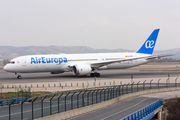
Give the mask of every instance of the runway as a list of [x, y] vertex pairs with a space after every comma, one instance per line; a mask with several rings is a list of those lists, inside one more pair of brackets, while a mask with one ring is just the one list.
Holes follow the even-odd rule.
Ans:
[[[47, 72], [43, 73], [22, 73], [22, 79], [17, 79], [15, 74], [13, 73], [6, 72], [2, 69], [0, 69], [0, 83], [10, 83], [8, 84], [17, 83], [29, 83], [31, 80], [31, 83], [44, 82], [54, 82], [73, 81], [86, 81], [95, 79], [89, 76], [74, 76], [73, 73], [69, 73], [55, 74], [51, 74]], [[168, 77], [168, 73], [169, 75], [170, 73], [171, 77], [177, 77], [180, 75], [180, 71], [146, 71], [148, 70], [171, 69], [175, 69], [173, 68], [166, 67], [164, 68], [136, 68], [117, 70], [110, 70], [100, 71], [98, 72], [102, 75], [97, 79], [102, 80], [117, 79], [121, 78], [122, 79], [131, 79], [131, 75], [133, 75], [133, 78], [141, 78], [160, 77]], [[179, 67], [175, 68], [178, 69]]]

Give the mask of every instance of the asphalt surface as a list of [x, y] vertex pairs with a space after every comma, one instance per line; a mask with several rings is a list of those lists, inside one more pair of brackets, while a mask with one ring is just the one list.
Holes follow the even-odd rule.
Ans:
[[94, 111], [88, 114], [73, 118], [70, 120], [118, 120], [138, 110], [156, 101], [157, 100], [159, 99], [157, 98], [140, 97], [134, 97], [136, 98], [129, 99], [125, 101], [118, 103], [115, 104], [106, 108], [96, 111]]
[[[88, 116], [82, 116], [72, 119], [90, 119], [90, 120], [94, 119], [111, 120], [119, 119], [133, 112], [161, 98], [153, 98], [145, 96], [146, 97], [139, 97], [124, 101], [120, 103], [118, 103], [107, 108], [87, 114], [86, 115]], [[52, 81], [50, 82], [72, 81], [83, 81], [90, 80], [94, 79], [89, 76], [77, 77], [70, 73], [57, 74], [53, 75], [49, 73], [26, 73], [22, 74], [23, 79], [17, 79], [15, 74], [6, 72], [2, 69], [0, 69], [0, 83], [29, 83], [30, 80], [32, 83], [41, 82], [47, 82]], [[139, 71], [142, 69], [136, 69], [114, 70], [100, 71], [101, 75], [100, 79], [119, 79], [117, 78], [130, 79], [132, 74], [134, 78], [141, 78], [162, 77], [168, 77], [168, 73], [173, 77], [179, 77], [180, 73], [179, 71], [164, 72], [155, 72]], [[32, 118], [32, 103], [25, 103], [23, 106], [23, 120], [31, 120]], [[67, 97], [66, 104], [66, 108], [65, 105], [65, 96], [62, 96], [59, 101], [60, 102], [59, 107], [60, 112], [67, 110], [70, 110], [72, 105], [70, 96]], [[20, 120], [21, 118], [21, 105], [16, 105], [11, 107], [11, 120]], [[35, 101], [33, 106], [34, 108], [33, 117], [36, 118], [40, 118], [42, 113], [41, 108], [41, 102], [39, 101]], [[43, 116], [51, 115], [50, 114], [50, 99], [45, 99], [43, 103]], [[0, 108], [0, 120], [8, 120], [9, 118], [9, 109], [10, 108], [6, 107], [4, 108]], [[79, 97], [79, 101], [77, 104], [77, 96], [75, 93], [73, 100], [73, 108], [75, 108], [83, 106], [82, 101], [82, 96], [80, 93]], [[58, 113], [58, 101], [56, 96], [52, 100], [52, 114]], [[87, 94], [85, 94], [84, 102], [84, 106], [92, 104], [92, 93], [89, 94], [89, 99], [87, 98]], [[95, 100], [96, 94], [95, 92], [93, 95], [93, 104], [95, 104], [96, 102], [100, 102], [100, 98], [96, 99]], [[105, 100], [109, 99], [107, 98], [108, 94], [106, 91], [105, 96]], [[151, 87], [153, 88], [157, 88], [157, 84], [153, 84], [155, 85]], [[125, 94], [127, 90], [125, 86], [123, 92]], [[102, 101], [104, 101], [104, 95], [103, 93], [101, 100]], [[143, 68], [143, 70], [153, 69], [151, 68]], [[134, 92], [137, 90], [135, 86], [133, 90]], [[130, 88], [128, 88], [128, 92], [132, 92]], [[139, 90], [143, 89], [142, 85]], [[165, 69], [172, 69], [170, 68], [162, 68]], [[149, 84], [148, 87], [144, 89], [149, 89]], [[156, 69], [160, 69], [158, 68], [153, 68]], [[122, 90], [121, 93], [122, 95]]]
[[163, 100], [161, 101], [168, 99], [178, 97], [180, 97], [180, 91], [176, 91], [172, 92], [160, 93], [145, 95], [138, 97], [131, 98], [115, 104], [106, 108], [105, 108], [98, 110], [79, 116], [69, 119], [70, 120], [85, 120], [83, 119], [90, 120], [118, 120], [140, 109], [156, 101], [157, 100]]
[[[22, 75], [22, 79], [17, 79], [15, 74], [13, 73], [6, 72], [2, 69], [0, 69], [0, 83], [10, 83], [8, 84], [16, 83], [27, 83], [32, 82], [30, 83], [45, 82], [55, 82], [72, 81], [86, 81], [95, 79], [89, 76], [82, 76], [78, 77], [73, 75], [73, 73], [52, 74], [51, 74], [47, 72], [45, 73], [24, 73], [20, 75]], [[133, 75], [133, 78], [149, 78], [153, 76], [154, 77], [168, 77], [168, 72], [171, 76], [172, 77], [177, 77], [180, 75], [180, 71], [176, 71], [164, 72], [163, 71], [155, 72], [139, 71], [142, 69], [125, 69], [121, 70], [110, 70], [102, 71], [98, 72], [102, 75], [97, 79], [100, 80], [118, 79], [120, 78], [125, 79], [131, 79], [131, 75]], [[143, 68], [143, 70], [146, 70], [150, 68], [148, 68]], [[162, 68], [165, 69], [167, 68]]]
[[[110, 90], [105, 90], [107, 91], [101, 90], [97, 91], [91, 91], [88, 95], [88, 92], [85, 93], [83, 98], [83, 91], [78, 97], [78, 93], [76, 93], [71, 102], [71, 98], [72, 94], [68, 95], [66, 99], [65, 94], [59, 98], [59, 107], [58, 106], [58, 96], [53, 98], [51, 102], [50, 101], [50, 98], [46, 98], [42, 103], [43, 103], [43, 109], [41, 109], [42, 107], [41, 100], [36, 100], [32, 105], [32, 101], [31, 103], [25, 103], [23, 106], [23, 120], [32, 120], [32, 116], [34, 118], [38, 118], [42, 116], [43, 112], [43, 116], [47, 116], [51, 114], [55, 114], [58, 113], [58, 108], [59, 108], [59, 112], [63, 112], [64, 111], [73, 109], [98, 103], [101, 102], [114, 98], [120, 95], [131, 93], [132, 91], [135, 92], [137, 91], [137, 87], [138, 86], [134, 85], [132, 90], [130, 85], [129, 87], [126, 86], [120, 88], [122, 89]], [[96, 119], [97, 120], [101, 118], [102, 120], [108, 117], [109, 120], [114, 120], [117, 118], [121, 118], [145, 106], [159, 99], [154, 99], [148, 98], [142, 97], [135, 99], [131, 99], [134, 101], [131, 101], [127, 100], [117, 104], [109, 107], [105, 109], [100, 113], [97, 111], [92, 113], [97, 115], [91, 115], [94, 117], [85, 116], [86, 119], [92, 120]], [[11, 106], [10, 113], [11, 111], [11, 120], [20, 120], [21, 118], [21, 104], [17, 105]], [[5, 108], [0, 108], [0, 120], [8, 120], [9, 118], [9, 108], [7, 107], [3, 107]], [[143, 89], [143, 84], [139, 85], [138, 91], [142, 91]], [[151, 88], [153, 89], [157, 89], [157, 84], [152, 84]], [[147, 83], [144, 88], [146, 90], [150, 89], [150, 87]], [[166, 84], [162, 84], [161, 83], [160, 88], [166, 87]], [[73, 118], [76, 119], [84, 119], [82, 115], [82, 118]], [[180, 84], [176, 85], [180, 87]], [[51, 107], [50, 109], [50, 104], [51, 103]], [[117, 115], [113, 114], [117, 113]], [[33, 113], [32, 111], [33, 108]]]

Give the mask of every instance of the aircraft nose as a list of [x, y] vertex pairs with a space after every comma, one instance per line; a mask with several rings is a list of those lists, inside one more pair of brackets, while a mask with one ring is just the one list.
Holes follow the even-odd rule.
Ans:
[[6, 64], [3, 69], [6, 71], [8, 71], [8, 66]]

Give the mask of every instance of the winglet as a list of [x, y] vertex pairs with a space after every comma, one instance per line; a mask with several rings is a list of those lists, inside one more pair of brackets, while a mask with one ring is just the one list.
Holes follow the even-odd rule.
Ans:
[[136, 53], [151, 54], [152, 54], [155, 46], [157, 37], [160, 29], [155, 29], [151, 34], [149, 37], [142, 46]]

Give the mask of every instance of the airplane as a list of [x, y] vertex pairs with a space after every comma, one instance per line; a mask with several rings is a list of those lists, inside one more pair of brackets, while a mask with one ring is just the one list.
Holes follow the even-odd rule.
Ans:
[[148, 63], [156, 59], [160, 59], [162, 57], [171, 56], [163, 54], [159, 55], [152, 55], [154, 50], [158, 34], [160, 29], [155, 29], [137, 52], [131, 53], [99, 53], [77, 54], [59, 54], [37, 55], [28, 55], [15, 58], [5, 65], [3, 69], [8, 72], [12, 72], [16, 74], [18, 79], [22, 79], [21, 73], [28, 73], [45, 72], [49, 72], [52, 74], [57, 74], [67, 72], [72, 72], [74, 75], [79, 76], [84, 76], [89, 75], [92, 77], [100, 77], [100, 73], [97, 72], [100, 70], [120, 69], [124, 69], [133, 67]]

